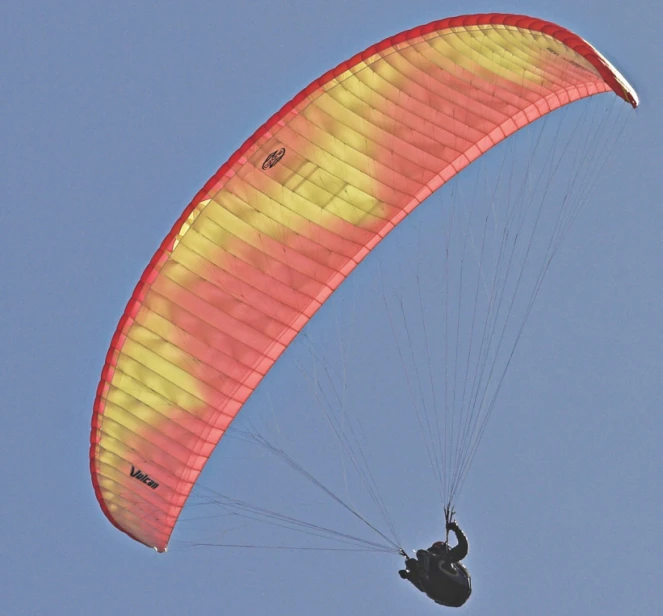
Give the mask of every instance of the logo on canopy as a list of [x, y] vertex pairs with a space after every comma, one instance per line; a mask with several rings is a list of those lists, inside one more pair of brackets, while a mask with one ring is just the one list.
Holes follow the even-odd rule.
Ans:
[[265, 170], [269, 169], [273, 167], [282, 159], [285, 154], [286, 150], [285, 148], [281, 148], [269, 154], [265, 160], [262, 165], [262, 169]]

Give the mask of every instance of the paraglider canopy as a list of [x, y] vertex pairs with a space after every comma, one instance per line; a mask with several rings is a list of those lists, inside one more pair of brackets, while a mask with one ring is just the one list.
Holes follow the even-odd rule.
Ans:
[[262, 126], [224, 164], [187, 207], [144, 271], [111, 341], [96, 397], [91, 429], [90, 468], [96, 496], [109, 521], [132, 538], [159, 551], [165, 551], [175, 523], [205, 463], [243, 405], [279, 356], [336, 288], [371, 250], [423, 200], [497, 143], [550, 111], [580, 99], [611, 90], [635, 108], [638, 96], [618, 71], [592, 46], [570, 31], [542, 20], [516, 15], [486, 14], [440, 20], [393, 36], [350, 58], [309, 85]]

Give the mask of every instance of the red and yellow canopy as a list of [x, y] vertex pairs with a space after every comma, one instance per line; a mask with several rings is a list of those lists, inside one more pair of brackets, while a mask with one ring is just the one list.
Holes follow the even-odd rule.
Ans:
[[275, 361], [327, 298], [373, 248], [424, 199], [492, 146], [541, 116], [578, 99], [611, 90], [635, 107], [639, 101], [633, 89], [602, 55], [581, 38], [552, 23], [523, 16], [492, 14], [444, 19], [391, 37], [346, 61], [311, 84], [254, 133], [193, 199], [160, 247], [139, 281], [112, 340], [95, 400], [90, 453], [92, 479], [101, 508], [115, 526], [138, 541], [164, 552], [179, 514], [201, 470], [227, 428]]

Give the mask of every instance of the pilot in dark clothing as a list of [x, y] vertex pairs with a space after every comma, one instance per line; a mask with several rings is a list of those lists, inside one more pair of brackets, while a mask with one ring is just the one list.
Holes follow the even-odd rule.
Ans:
[[454, 532], [458, 544], [452, 548], [446, 543], [440, 541], [436, 542], [427, 550], [417, 550], [416, 559], [406, 558], [406, 568], [398, 572], [402, 578], [408, 580], [421, 591], [438, 604], [451, 607], [460, 607], [466, 602], [471, 593], [471, 579], [468, 571], [460, 562], [468, 554], [468, 544], [467, 539], [462, 531], [454, 521], [447, 523], [447, 530]]

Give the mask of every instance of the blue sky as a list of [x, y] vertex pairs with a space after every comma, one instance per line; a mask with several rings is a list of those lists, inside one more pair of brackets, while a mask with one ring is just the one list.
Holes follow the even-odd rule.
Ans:
[[[89, 478], [88, 447], [92, 403], [109, 341], [132, 289], [153, 252], [196, 191], [260, 124], [318, 75], [384, 37], [438, 18], [472, 12], [522, 12], [554, 21], [582, 35], [612, 60], [639, 91], [642, 103], [627, 126], [608, 173], [604, 174], [549, 272], [458, 505], [459, 519], [470, 537], [474, 592], [464, 614], [655, 614], [663, 599], [658, 573], [661, 569], [661, 370], [663, 363], [661, 296], [663, 230], [660, 113], [661, 5], [642, 2], [450, 2], [338, 1], [137, 3], [64, 2], [46, 3], [6, 1], [0, 11], [1, 163], [0, 408], [4, 423], [0, 436], [0, 546], [5, 562], [0, 579], [0, 611], [4, 614], [367, 614], [438, 613], [439, 609], [398, 578], [399, 559], [389, 555], [218, 548], [175, 549], [189, 541], [221, 541], [230, 527], [251, 544], [279, 543], [281, 531], [241, 522], [182, 520], [168, 555], [157, 555], [112, 529], [97, 505]], [[311, 443], [304, 418], [315, 404], [299, 366], [307, 361], [310, 345], [338, 344], [339, 323], [355, 375], [355, 406], [384, 412], [371, 434], [377, 458], [374, 468], [410, 550], [437, 537], [440, 519], [413, 440], [394, 441], [393, 425], [407, 400], [362, 371], [381, 350], [382, 324], [370, 316], [381, 304], [368, 296], [380, 267], [368, 261], [277, 367], [247, 406], [244, 427], [254, 424], [285, 443], [298, 438], [321, 478], [335, 468], [315, 459], [323, 450], [336, 460], [333, 441]], [[215, 454], [201, 481], [208, 487], [309, 514], [324, 524], [346, 524], [319, 494], [310, 493], [280, 471], [267, 454], [231, 438]], [[405, 236], [383, 245], [386, 259], [409, 240]]]

